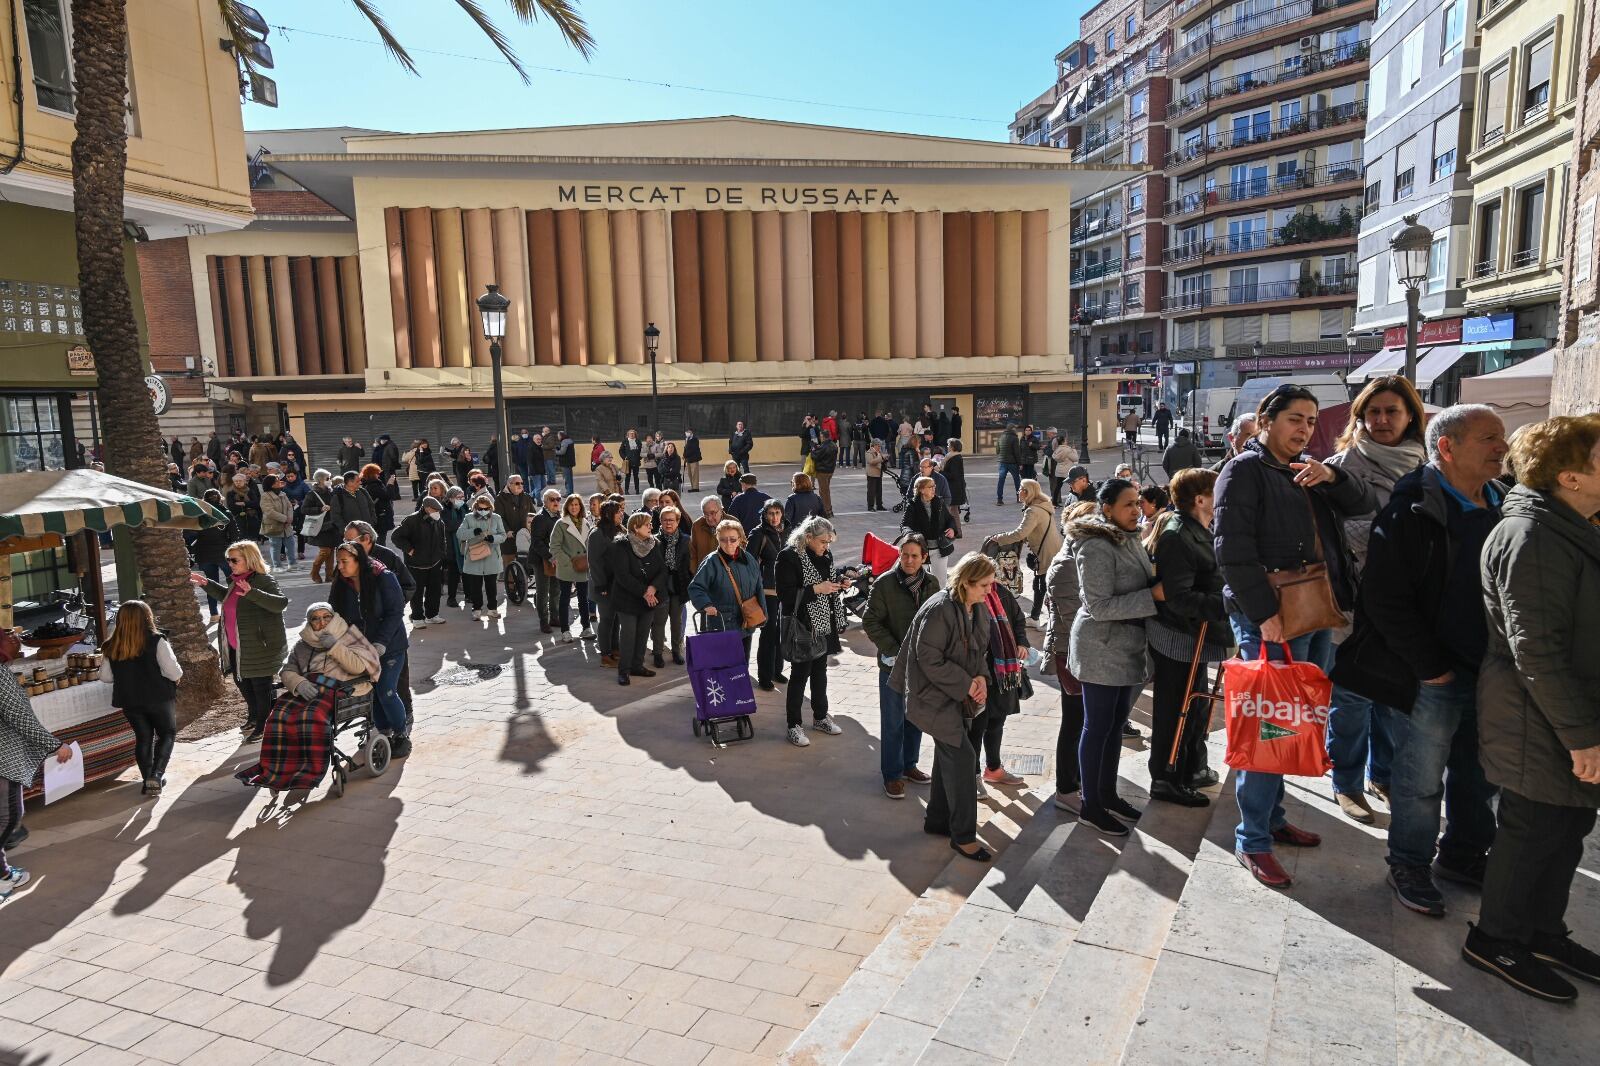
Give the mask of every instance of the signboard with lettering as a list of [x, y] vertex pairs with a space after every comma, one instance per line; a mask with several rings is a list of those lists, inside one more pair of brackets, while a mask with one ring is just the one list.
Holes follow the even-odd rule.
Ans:
[[680, 206], [794, 206], [849, 207], [896, 206], [901, 200], [891, 188], [834, 186], [709, 186], [696, 191], [685, 185], [619, 184], [563, 184], [558, 187], [558, 202], [589, 205]]
[[[1461, 343], [1464, 320], [1457, 318], [1423, 321], [1419, 327], [1418, 343], [1420, 347], [1442, 344], [1450, 344]], [[1404, 326], [1389, 327], [1384, 334], [1384, 348], [1404, 348], [1406, 341]]]
[[94, 356], [90, 350], [80, 345], [71, 348], [66, 352], [69, 375], [74, 376], [93, 376], [97, 373]]
[[1487, 316], [1464, 319], [1461, 336], [1462, 343], [1485, 343], [1514, 340], [1515, 322], [1515, 312], [1505, 312]]

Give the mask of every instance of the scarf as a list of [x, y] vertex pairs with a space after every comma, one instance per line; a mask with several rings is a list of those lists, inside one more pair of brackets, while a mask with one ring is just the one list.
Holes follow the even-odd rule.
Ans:
[[991, 667], [997, 690], [1006, 691], [1021, 688], [1023, 665], [1019, 657], [1019, 651], [1006, 609], [997, 591], [992, 588], [984, 600], [991, 617], [990, 649]]
[[927, 570], [925, 566], [918, 570], [915, 575], [909, 575], [900, 567], [895, 567], [895, 573], [902, 587], [916, 600], [927, 577]]
[[229, 646], [235, 649], [239, 648], [239, 640], [237, 618], [237, 609], [238, 599], [250, 591], [249, 573], [233, 575], [229, 591], [222, 604], [222, 610], [224, 629]]
[[659, 539], [663, 547], [664, 562], [666, 571], [670, 575], [676, 573], [676, 561], [681, 538], [678, 532], [670, 535], [662, 534]]
[[1424, 463], [1427, 457], [1424, 445], [1414, 440], [1404, 440], [1393, 446], [1380, 444], [1363, 432], [1356, 435], [1352, 447], [1366, 463], [1382, 474], [1391, 490], [1394, 483]]
[[654, 550], [658, 541], [654, 534], [641, 538], [635, 535], [630, 531], [627, 535], [628, 542], [637, 558], [644, 559]]
[[[814, 597], [807, 605], [807, 618], [813, 632], [821, 634], [841, 633], [846, 629], [841, 595], [835, 593], [825, 597]], [[805, 546], [801, 545], [798, 549], [804, 584], [808, 589], [828, 579], [832, 575], [824, 575]]]

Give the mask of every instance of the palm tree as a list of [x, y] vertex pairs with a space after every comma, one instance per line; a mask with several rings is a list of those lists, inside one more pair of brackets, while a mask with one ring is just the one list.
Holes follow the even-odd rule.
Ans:
[[[137, 326], [125, 269], [123, 197], [127, 154], [126, 110], [128, 62], [126, 0], [73, 0], [71, 7], [77, 131], [72, 148], [76, 240], [86, 339], [97, 360], [105, 463], [110, 473], [164, 489], [166, 460], [159, 425], [145, 387]], [[187, 580], [187, 550], [177, 531], [141, 527], [132, 533], [146, 598], [172, 642], [186, 674], [178, 698], [180, 714], [187, 721], [216, 701], [223, 691], [217, 659], [206, 640], [195, 595]], [[526, 23], [548, 17], [571, 47], [587, 58], [594, 45], [574, 0], [505, 0], [517, 20]], [[505, 35], [475, 0], [454, 0], [526, 82], [529, 76]], [[349, 0], [371, 23], [393, 58], [414, 74], [418, 68], [371, 0]], [[217, 0], [235, 42], [246, 41], [233, 0]]]

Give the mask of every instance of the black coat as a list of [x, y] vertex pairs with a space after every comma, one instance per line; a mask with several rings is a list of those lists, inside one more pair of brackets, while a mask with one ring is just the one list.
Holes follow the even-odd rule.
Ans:
[[819, 474], [831, 474], [835, 472], [838, 458], [838, 446], [830, 440], [824, 438], [812, 447], [810, 454], [814, 469]]
[[1376, 498], [1370, 485], [1333, 467], [1336, 479], [1307, 490], [1293, 483], [1294, 472], [1270, 455], [1259, 439], [1251, 439], [1240, 454], [1229, 461], [1217, 483], [1215, 492], [1214, 549], [1226, 583], [1225, 594], [1229, 606], [1258, 625], [1279, 613], [1278, 601], [1267, 577], [1269, 571], [1291, 569], [1316, 561], [1316, 543], [1319, 535], [1337, 603], [1346, 610], [1354, 608], [1354, 561], [1344, 541], [1343, 519], [1376, 510]]
[[365, 450], [359, 445], [342, 445], [338, 451], [337, 456], [339, 467], [335, 473], [359, 472]]
[[639, 557], [628, 542], [629, 535], [623, 532], [615, 538], [607, 552], [606, 569], [610, 581], [609, 596], [613, 610], [623, 614], [644, 615], [654, 610], [645, 600], [645, 590], [653, 585], [659, 598], [664, 598], [667, 593], [665, 585], [665, 569], [662, 550], [659, 544], [643, 558]]
[[784, 547], [791, 529], [786, 525], [776, 530], [764, 521], [750, 534], [747, 549], [759, 562], [761, 569], [764, 589], [776, 590], [775, 568], [778, 556]]
[[682, 483], [682, 458], [674, 454], [667, 454], [662, 456], [658, 463], [658, 477], [665, 486], [674, 487]]
[[449, 548], [446, 529], [442, 518], [429, 517], [426, 508], [420, 508], [403, 520], [395, 530], [391, 539], [396, 549], [401, 553], [408, 567], [412, 569], [432, 569], [444, 562]]
[[[802, 546], [798, 549], [786, 548], [779, 553], [775, 567], [775, 587], [782, 615], [787, 618], [793, 616], [797, 610], [804, 610], [811, 601], [818, 599], [814, 589], [805, 583], [799, 552], [810, 550]], [[813, 563], [825, 580], [831, 578], [834, 568], [834, 562], [830, 551], [818, 556], [812, 555]], [[829, 632], [828, 641], [830, 654], [840, 654], [842, 646], [837, 632]]]
[[964, 456], [958, 453], [948, 455], [944, 461], [942, 470], [950, 491], [950, 502], [953, 507], [965, 507], [968, 502], [967, 488], [965, 483]]
[[551, 559], [550, 536], [561, 516], [559, 511], [553, 514], [544, 506], [540, 506], [532, 515], [530, 526], [530, 535], [531, 541], [529, 554], [531, 558], [541, 561]]
[[751, 453], [753, 446], [753, 435], [751, 431], [747, 430], [741, 433], [737, 431], [730, 435], [728, 446], [730, 457], [737, 461], [746, 461]]
[[[670, 571], [665, 570], [665, 548], [661, 548], [663, 567], [666, 579], [666, 587], [663, 591], [658, 585], [658, 591], [677, 599], [687, 599], [689, 584], [693, 576], [689, 568], [690, 538], [680, 525], [679, 529], [673, 536], [678, 540], [675, 558], [675, 567]], [[667, 534], [658, 534], [658, 542], [664, 542]]]
[[1229, 644], [1232, 638], [1223, 595], [1224, 583], [1214, 550], [1212, 534], [1194, 518], [1185, 514], [1175, 514], [1162, 520], [1170, 526], [1156, 539], [1154, 556], [1157, 574], [1163, 586], [1166, 600], [1157, 603], [1157, 618], [1169, 628], [1194, 636], [1198, 634], [1201, 623], [1209, 623], [1209, 644]]
[[395, 527], [393, 502], [399, 495], [398, 485], [389, 485], [386, 480], [368, 478], [361, 481], [361, 490], [366, 493], [372, 504], [372, 515], [371, 522], [375, 529], [381, 533], [386, 533]]
[[929, 549], [933, 551], [939, 539], [944, 538], [946, 529], [954, 529], [954, 523], [948, 506], [942, 497], [934, 495], [931, 514], [924, 508], [919, 498], [908, 502], [901, 519], [901, 525], [904, 530], [920, 534], [926, 538]]
[[699, 437], [690, 437], [685, 440], [682, 457], [684, 463], [698, 463], [702, 461], [702, 451]]
[[190, 548], [196, 567], [208, 564], [223, 566], [226, 573], [226, 550], [228, 546], [241, 538], [238, 526], [231, 518], [223, 524], [198, 531], [191, 536]]

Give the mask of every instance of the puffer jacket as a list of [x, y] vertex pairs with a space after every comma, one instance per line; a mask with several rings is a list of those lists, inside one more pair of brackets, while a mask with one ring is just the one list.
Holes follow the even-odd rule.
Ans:
[[1006, 430], [997, 445], [997, 458], [999, 463], [1016, 466], [1020, 466], [1022, 462], [1022, 452], [1020, 438], [1015, 430]]
[[1076, 543], [1074, 553], [1081, 603], [1072, 624], [1068, 663], [1073, 675], [1083, 682], [1108, 686], [1141, 685], [1152, 676], [1153, 665], [1148, 648], [1145, 619], [1156, 615], [1156, 603], [1150, 590], [1154, 582], [1154, 567], [1135, 534], [1124, 531], [1097, 516], [1075, 520], [1068, 525], [1067, 537]]
[[294, 505], [287, 495], [280, 490], [262, 492], [260, 498], [262, 535], [269, 537], [282, 537], [292, 532]]
[[342, 681], [360, 681], [353, 688], [354, 695], [366, 694], [371, 688], [371, 680], [379, 677], [381, 666], [378, 652], [357, 627], [351, 625], [336, 613], [323, 632], [333, 634], [334, 646], [325, 649], [309, 622], [301, 628], [298, 641], [291, 650], [279, 677], [286, 690], [292, 693], [301, 682], [323, 676]]
[[[505, 569], [500, 547], [506, 538], [506, 529], [499, 514], [491, 511], [485, 516], [481, 516], [473, 509], [468, 509], [456, 533], [456, 540], [461, 550], [459, 567], [462, 573], [477, 576], [497, 576]], [[473, 544], [487, 541], [491, 549], [487, 556], [482, 559], [475, 560], [468, 557], [468, 551]]]
[[995, 539], [997, 544], [1004, 545], [1023, 543], [1043, 565], [1054, 558], [1061, 548], [1062, 538], [1054, 507], [1046, 496], [1037, 496], [1023, 508], [1022, 522], [1014, 529], [997, 535]]
[[980, 603], [975, 611], [960, 604], [949, 589], [935, 593], [918, 609], [902, 642], [888, 684], [906, 696], [906, 719], [940, 743], [959, 745], [969, 726], [962, 709], [973, 678], [986, 676], [986, 654], [989, 648], [991, 620], [988, 610]]
[[[249, 577], [249, 590], [238, 598], [237, 610], [238, 650], [234, 651], [227, 639], [222, 625], [218, 625], [218, 640], [224, 673], [234, 673], [234, 659], [236, 654], [238, 676], [245, 678], [271, 678], [280, 670], [288, 650], [282, 616], [289, 601], [269, 574], [253, 573]], [[212, 580], [207, 582], [205, 591], [220, 603], [229, 595], [231, 585]]]
[[1479, 758], [1489, 780], [1524, 797], [1549, 804], [1593, 809], [1600, 806], [1600, 785], [1582, 783], [1573, 773], [1570, 752], [1600, 745], [1600, 657], [1594, 653], [1593, 635], [1600, 631], [1600, 530], [1550, 495], [1520, 485], [1509, 492], [1501, 508], [1501, 521], [1489, 536], [1481, 556], [1482, 581], [1489, 621], [1488, 649], [1478, 678]]
[[[1191, 515], [1169, 512], [1160, 519], [1161, 527], [1154, 544], [1154, 559], [1157, 575], [1162, 583], [1165, 599], [1157, 605], [1157, 617], [1147, 623], [1152, 642], [1163, 654], [1176, 650], [1175, 643], [1188, 647], [1205, 623], [1207, 643], [1213, 650], [1204, 661], [1215, 661], [1221, 657], [1221, 650], [1232, 643], [1232, 633], [1224, 604], [1222, 575], [1215, 559], [1211, 532]], [[1183, 640], [1160, 641], [1157, 634], [1174, 638], [1181, 636]]]
[[1316, 560], [1316, 541], [1320, 534], [1322, 555], [1337, 602], [1346, 611], [1354, 609], [1354, 564], [1345, 542], [1343, 519], [1374, 511], [1376, 498], [1370, 485], [1335, 468], [1336, 480], [1306, 490], [1293, 482], [1294, 471], [1271, 455], [1259, 439], [1252, 439], [1226, 464], [1215, 488], [1214, 549], [1226, 583], [1225, 594], [1230, 610], [1236, 610], [1258, 625], [1279, 613], [1277, 597], [1267, 578], [1269, 571], [1298, 568]]
[[1060, 549], [1047, 568], [1046, 581], [1050, 614], [1046, 624], [1042, 652], [1047, 657], [1067, 657], [1069, 652], [1071, 627], [1081, 603], [1075, 556], [1077, 545], [1075, 541], [1064, 538]]

